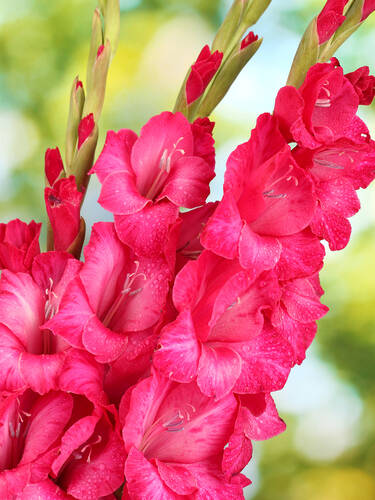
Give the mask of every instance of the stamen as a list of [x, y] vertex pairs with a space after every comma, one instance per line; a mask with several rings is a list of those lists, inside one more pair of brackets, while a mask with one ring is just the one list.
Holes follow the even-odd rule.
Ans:
[[279, 194], [274, 194], [273, 195], [274, 191], [272, 188], [271, 190], [263, 192], [263, 196], [270, 197], [268, 198], [273, 198], [277, 199], [286, 198], [287, 195], [285, 193]]
[[329, 98], [319, 98], [318, 100], [317, 98], [315, 105], [318, 107], [327, 108], [331, 107], [331, 102]]
[[16, 434], [15, 433], [14, 427], [12, 422], [10, 421], [8, 424], [10, 437], [13, 438], [15, 438]]

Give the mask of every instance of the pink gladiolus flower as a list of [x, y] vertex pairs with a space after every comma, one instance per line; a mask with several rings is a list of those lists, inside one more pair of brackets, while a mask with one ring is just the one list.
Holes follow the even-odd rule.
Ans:
[[202, 234], [201, 240], [204, 247], [219, 255], [229, 259], [238, 258], [242, 266], [252, 270], [254, 274], [271, 269], [278, 263], [282, 249], [280, 237], [293, 235], [304, 229], [311, 222], [316, 202], [313, 195], [311, 182], [303, 170], [295, 163], [289, 147], [278, 130], [276, 120], [268, 114], [260, 116], [249, 141], [239, 146], [228, 159], [224, 185], [224, 195], [215, 212], [208, 222]]
[[280, 298], [280, 291], [277, 279], [272, 273], [264, 273], [256, 280], [236, 262], [226, 260], [206, 251], [196, 261], [188, 262], [176, 278], [173, 293], [174, 304], [179, 313], [175, 321], [165, 326], [161, 333], [160, 348], [154, 355], [154, 364], [158, 370], [173, 380], [186, 383], [197, 377], [197, 383], [202, 392], [208, 396], [218, 398], [223, 397], [231, 391], [246, 393], [268, 392], [282, 388], [291, 369], [291, 349], [288, 342], [275, 332], [265, 320], [264, 314], [273, 310]]
[[308, 72], [304, 82], [299, 89], [291, 86], [282, 87], [276, 98], [274, 114], [278, 119], [282, 132], [288, 141], [295, 141], [301, 146], [312, 149], [318, 148], [324, 145], [331, 144], [340, 139], [345, 138], [361, 142], [368, 140], [368, 130], [364, 123], [356, 115], [359, 103], [359, 98], [355, 89], [349, 79], [344, 76], [342, 68], [334, 62], [314, 65]]
[[71, 417], [73, 406], [73, 398], [68, 394], [61, 392], [51, 392], [44, 396], [40, 396], [29, 390], [25, 392], [3, 397], [0, 406], [0, 497], [5, 500], [12, 500], [29, 484], [35, 483], [46, 480], [53, 461], [57, 456], [63, 432]]
[[40, 253], [39, 240], [41, 225], [33, 221], [28, 224], [16, 219], [6, 224], [0, 224], [0, 269], [7, 269], [13, 272], [26, 272], [30, 269], [33, 260], [36, 255]]
[[106, 398], [103, 392], [103, 371], [87, 353], [74, 352], [61, 336], [54, 336], [42, 325], [57, 312], [63, 293], [79, 270], [82, 264], [66, 254], [57, 252], [49, 252], [35, 257], [30, 274], [3, 271], [0, 282], [0, 328], [1, 332], [0, 355], [3, 361], [0, 366], [0, 389], [4, 391], [17, 391], [28, 387], [41, 394], [60, 389], [85, 394], [94, 401], [105, 402]]
[[204, 396], [199, 390], [195, 383], [179, 384], [171, 382], [153, 372], [152, 376], [140, 382], [124, 396], [120, 406], [120, 418], [124, 424], [123, 435], [126, 450], [128, 454], [125, 465], [126, 485], [130, 499], [145, 498], [177, 500], [183, 498], [204, 498], [208, 495], [219, 498], [223, 495], [233, 498], [243, 498], [242, 489], [248, 482], [242, 475], [226, 480], [221, 470], [221, 459], [224, 447], [232, 432], [238, 405], [235, 397], [230, 393], [219, 401]]
[[[71, 345], [80, 349], [85, 349], [96, 356], [98, 362], [112, 362], [127, 352], [131, 359], [142, 353], [137, 338], [147, 351], [153, 344], [153, 328], [162, 318], [171, 276], [168, 265], [162, 257], [155, 258], [138, 257], [118, 239], [112, 223], [97, 223], [93, 227], [90, 243], [85, 248], [85, 262], [79, 275], [71, 282], [62, 299], [58, 313], [44, 326], [63, 338]], [[134, 339], [139, 349], [134, 356], [131, 338]]]
[[[115, 214], [116, 230], [121, 240], [132, 248], [139, 255], [160, 255], [165, 249], [171, 229], [178, 217], [178, 207], [192, 208], [203, 204], [209, 192], [209, 182], [214, 176], [212, 160], [212, 144], [210, 140], [208, 146], [203, 144], [203, 139], [207, 134], [207, 126], [202, 131], [197, 131], [197, 124], [193, 128], [182, 114], [165, 112], [153, 118], [143, 127], [139, 138], [131, 130], [122, 130], [117, 133], [109, 131], [104, 148], [91, 172], [96, 172], [102, 185], [99, 201], [103, 207]], [[202, 154], [204, 158], [195, 155]]]
[[207, 44], [200, 53], [195, 63], [192, 65], [190, 73], [186, 83], [186, 100], [188, 105], [189, 105], [201, 96], [204, 92], [219, 68], [223, 57], [223, 53], [216, 51], [212, 53], [211, 52]]

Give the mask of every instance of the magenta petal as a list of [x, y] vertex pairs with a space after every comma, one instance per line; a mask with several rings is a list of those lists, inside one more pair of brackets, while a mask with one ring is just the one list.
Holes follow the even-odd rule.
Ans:
[[101, 183], [111, 174], [115, 172], [132, 172], [130, 157], [131, 151], [134, 144], [137, 139], [137, 135], [132, 131], [128, 129], [123, 129], [117, 132], [108, 131], [104, 147], [94, 166], [90, 172], [91, 174], [96, 173]]
[[236, 257], [238, 250], [238, 243], [240, 236], [243, 223], [235, 201], [231, 193], [229, 192], [224, 194], [223, 198], [214, 213], [209, 220], [201, 235], [201, 242], [204, 247], [225, 258], [232, 259]]
[[325, 249], [316, 236], [308, 229], [291, 236], [279, 237], [282, 249], [280, 258], [276, 266], [275, 270], [280, 280], [285, 280], [309, 276], [320, 270], [323, 266], [323, 259], [325, 255]]
[[202, 158], [183, 156], [176, 161], [167, 180], [160, 197], [165, 196], [177, 206], [189, 208], [193, 208], [203, 204], [210, 192], [209, 183], [214, 178], [214, 169], [207, 163]]
[[[83, 348], [82, 339], [82, 334], [86, 323], [94, 314], [91, 309], [89, 304], [87, 295], [80, 278], [74, 278], [70, 284], [60, 304], [59, 312], [43, 325], [43, 327], [51, 330], [56, 335], [61, 335], [71, 346], [79, 348]], [[69, 324], [69, 328], [65, 327]]]
[[40, 394], [45, 394], [51, 390], [58, 390], [58, 378], [63, 366], [65, 354], [62, 352], [55, 354], [45, 354], [39, 355], [22, 352], [19, 358], [19, 367], [21, 375], [28, 387]]
[[279, 416], [274, 402], [270, 394], [257, 394], [241, 395], [239, 397], [241, 404], [241, 416], [239, 424], [244, 426], [244, 431], [249, 438], [255, 440], [265, 440], [273, 437], [279, 434], [285, 430], [286, 426], [282, 419]]
[[219, 346], [211, 346], [206, 344], [202, 344], [202, 353], [199, 362], [197, 382], [199, 387], [204, 394], [211, 397], [221, 398], [228, 394], [233, 388], [241, 372], [241, 358], [237, 353], [231, 349]]
[[29, 224], [27, 224], [18, 219], [14, 219], [6, 224], [0, 224], [0, 268], [5, 268], [15, 272], [26, 272], [31, 266], [33, 258], [40, 252], [39, 243], [39, 237], [42, 224], [38, 224], [33, 221]]
[[103, 366], [98, 364], [87, 352], [74, 349], [69, 349], [66, 353], [64, 364], [58, 381], [59, 387], [62, 391], [85, 395], [91, 401], [96, 404], [107, 404], [107, 398], [103, 389], [104, 371]]
[[239, 242], [239, 259], [242, 266], [247, 269], [252, 270], [254, 277], [258, 275], [263, 271], [273, 269], [279, 260], [281, 253], [281, 245], [278, 239], [270, 236], [261, 236], [252, 231], [248, 225], [244, 224]]
[[45, 480], [37, 483], [29, 484], [13, 499], [17, 500], [71, 500], [71, 497], [69, 496], [62, 490], [50, 479]]
[[56, 441], [62, 433], [71, 416], [73, 405], [73, 401], [71, 396], [65, 393], [59, 392], [52, 392], [37, 400], [31, 411], [31, 415], [28, 433], [25, 439], [25, 443], [23, 455], [20, 464], [26, 464], [32, 462], [40, 455], [48, 450]]
[[0, 324], [0, 357], [1, 361], [0, 366], [0, 391], [14, 391], [22, 388], [25, 386], [25, 382], [21, 375], [19, 365], [19, 359], [24, 350], [24, 346], [5, 326]]
[[147, 499], [160, 500], [179, 500], [181, 497], [168, 488], [161, 478], [157, 470], [143, 455], [143, 454], [133, 447], [130, 451], [125, 464], [125, 476], [130, 497], [135, 500], [143, 500]]
[[162, 331], [160, 341], [160, 347], [155, 353], [153, 358], [155, 367], [168, 377], [175, 381], [184, 383], [189, 382], [196, 376], [200, 350], [190, 312], [186, 311], [180, 313], [176, 320], [165, 327]]
[[151, 201], [140, 195], [135, 184], [136, 180], [133, 171], [121, 171], [119, 172], [114, 172], [106, 177], [103, 182], [102, 187], [98, 201], [103, 208], [113, 213], [121, 215], [126, 215], [135, 213], [139, 211]]
[[292, 318], [303, 323], [307, 323], [321, 318], [329, 311], [328, 307], [320, 303], [320, 300], [314, 289], [313, 284], [307, 279], [298, 279], [286, 283], [282, 299], [289, 314]]
[[269, 392], [281, 389], [284, 386], [289, 374], [292, 364], [292, 355], [289, 343], [272, 330], [265, 330], [261, 335], [248, 342], [236, 347], [243, 361], [241, 374], [234, 388], [235, 392], [242, 393], [248, 393]]
[[145, 207], [139, 212], [129, 215], [115, 215], [115, 225], [118, 236], [124, 243], [128, 245], [139, 255], [150, 257], [157, 255], [161, 255], [166, 248], [171, 225], [176, 222], [178, 215], [178, 208], [169, 201], [163, 201], [158, 203]]
[[180, 495], [189, 495], [194, 493], [197, 489], [197, 485], [196, 481], [194, 477], [188, 470], [184, 465], [176, 464], [170, 464], [162, 462], [163, 461], [156, 460], [156, 465], [160, 476], [166, 485], [172, 490], [176, 493]]
[[179, 113], [164, 112], [159, 115], [152, 117], [142, 129], [139, 138], [134, 145], [131, 156], [132, 166], [137, 179], [137, 186], [138, 192], [143, 194], [147, 193], [158, 173], [159, 169], [160, 161], [165, 150], [169, 153], [175, 152], [174, 156], [179, 155], [178, 150], [183, 151], [185, 156], [192, 156], [193, 152], [193, 137], [190, 124], [183, 114]]
[[16, 337], [22, 342], [29, 352], [41, 352], [42, 339], [39, 328], [44, 319], [45, 296], [41, 289], [34, 282], [30, 275], [23, 273], [15, 273], [5, 270], [1, 273], [0, 288], [0, 322], [9, 328]]
[[125, 350], [128, 340], [127, 336], [113, 331], [105, 327], [96, 316], [92, 316], [85, 325], [82, 336], [82, 341], [84, 346], [91, 354], [95, 355], [96, 360], [102, 363], [107, 363], [116, 360]]
[[[131, 393], [131, 400], [128, 414], [127, 414], [123, 431], [123, 435], [126, 451], [128, 451], [134, 446], [139, 447], [147, 427], [157, 411], [161, 401], [161, 398], [170, 386], [169, 380], [154, 373], [154, 375], [143, 380], [137, 384], [134, 388], [130, 389]], [[125, 399], [129, 398], [129, 393], [125, 393], [120, 405], [120, 412], [123, 413], [123, 407]]]
[[253, 449], [251, 440], [247, 438], [242, 429], [239, 429], [233, 433], [229, 440], [228, 445], [224, 450], [222, 465], [223, 472], [226, 474], [227, 478], [241, 471], [248, 463], [251, 459]]
[[55, 476], [57, 476], [67, 460], [69, 459], [70, 455], [91, 437], [100, 418], [101, 417], [92, 415], [80, 419], [73, 424], [64, 434], [61, 440], [61, 444], [58, 457], [54, 461], [51, 468]]
[[125, 455], [122, 441], [115, 432], [110, 431], [109, 437], [98, 453], [93, 453], [89, 461], [81, 462], [70, 466], [64, 474], [64, 481], [68, 493], [79, 500], [95, 500], [112, 493], [118, 489], [124, 481], [124, 465]]

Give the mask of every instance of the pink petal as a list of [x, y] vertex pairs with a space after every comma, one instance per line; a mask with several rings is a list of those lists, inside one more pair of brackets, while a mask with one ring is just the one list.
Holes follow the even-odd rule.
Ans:
[[268, 236], [261, 236], [252, 231], [252, 229], [246, 224], [244, 224], [239, 241], [239, 259], [242, 266], [247, 269], [251, 269], [255, 278], [258, 275], [263, 271], [272, 269], [276, 266], [281, 254], [281, 246], [279, 240], [276, 238]]
[[234, 388], [235, 392], [242, 393], [248, 393], [269, 392], [281, 389], [284, 385], [289, 375], [292, 363], [292, 356], [290, 347], [288, 342], [281, 338], [278, 334], [271, 330], [265, 330], [263, 333], [254, 339], [237, 347], [236, 348], [242, 359], [242, 369], [241, 374]]
[[204, 394], [211, 397], [221, 398], [228, 394], [233, 388], [241, 372], [241, 358], [236, 352], [228, 348], [217, 346], [211, 346], [206, 344], [202, 344], [202, 353], [199, 362], [197, 382], [199, 387]]
[[180, 113], [164, 112], [150, 119], [142, 129], [139, 138], [134, 145], [131, 155], [131, 161], [133, 170], [136, 176], [136, 183], [138, 192], [144, 195], [148, 192], [159, 171], [160, 160], [165, 150], [169, 153], [175, 152], [174, 157], [178, 154], [176, 148], [176, 144], [178, 150], [182, 150], [184, 155], [189, 156], [193, 155], [193, 136], [191, 131], [191, 127], [185, 116]]
[[45, 394], [50, 391], [58, 389], [58, 378], [61, 372], [64, 362], [64, 358], [65, 356], [63, 352], [56, 354], [47, 354], [37, 355], [26, 352], [22, 352], [19, 357], [18, 361], [20, 373], [27, 386], [31, 388], [35, 392], [41, 394]]
[[171, 227], [176, 222], [178, 215], [178, 208], [174, 205], [167, 201], [163, 201], [156, 204], [144, 207], [141, 211], [131, 215], [115, 215], [115, 225], [118, 236], [124, 243], [128, 245], [139, 255], [150, 257], [162, 254], [166, 248]]
[[200, 352], [200, 348], [197, 340], [191, 315], [188, 311], [184, 311], [178, 316], [176, 321], [168, 325], [162, 330], [160, 340], [160, 348], [155, 352], [153, 360], [154, 366], [166, 376], [178, 382], [184, 383], [189, 382], [196, 376]]
[[116, 360], [125, 350], [128, 340], [126, 335], [117, 333], [105, 327], [96, 316], [92, 316], [85, 325], [82, 335], [82, 342], [84, 346], [91, 354], [95, 355], [96, 360], [101, 363], [107, 363]]
[[145, 459], [142, 453], [133, 447], [130, 451], [125, 464], [125, 476], [128, 490], [131, 498], [135, 500], [153, 499], [154, 500], [177, 500], [181, 497], [175, 493], [164, 483], [155, 467]]
[[4, 324], [23, 344], [29, 352], [41, 353], [42, 345], [42, 336], [39, 327], [43, 322], [44, 316], [45, 297], [42, 291], [35, 283], [30, 275], [22, 273], [15, 274], [9, 271], [5, 270], [1, 273], [0, 290], [0, 323]]
[[158, 460], [155, 460], [158, 471], [161, 478], [168, 487], [176, 493], [180, 495], [190, 495], [194, 493], [197, 489], [197, 485], [196, 481], [194, 477], [183, 465], [177, 464], [168, 464]]
[[54, 460], [51, 469], [56, 477], [73, 452], [86, 442], [91, 437], [100, 418], [99, 414], [84, 417], [73, 423], [65, 433], [62, 438], [58, 457]]
[[0, 268], [5, 268], [15, 272], [26, 272], [31, 266], [33, 258], [40, 252], [39, 243], [39, 237], [42, 224], [38, 224], [33, 221], [28, 225], [18, 219], [14, 219], [6, 224], [0, 224]]
[[89, 354], [84, 351], [79, 351], [75, 349], [69, 349], [66, 353], [64, 364], [59, 377], [58, 383], [61, 390], [77, 394], [85, 395], [88, 399], [94, 403], [103, 405], [107, 403], [107, 397], [103, 390], [104, 370], [102, 366], [95, 362]]
[[68, 500], [72, 498], [69, 496], [62, 490], [50, 479], [45, 480], [37, 483], [29, 484], [15, 497], [14, 496], [15, 500]]
[[[82, 335], [86, 324], [94, 314], [90, 307], [87, 295], [80, 278], [74, 278], [71, 282], [61, 301], [58, 313], [54, 315], [51, 319], [44, 324], [43, 327], [51, 330], [54, 334], [63, 337], [71, 346], [78, 348], [83, 348]], [[69, 324], [69, 328], [65, 327]]]
[[73, 401], [70, 395], [60, 392], [52, 392], [40, 398], [39, 398], [31, 410], [31, 414], [29, 428], [25, 441], [24, 451], [20, 465], [32, 462], [41, 454], [47, 451], [60, 437], [71, 416], [73, 405]]
[[102, 187], [98, 201], [103, 208], [115, 214], [126, 215], [132, 214], [138, 212], [147, 205], [151, 203], [151, 201], [139, 194], [136, 185], [136, 179], [133, 171], [128, 170], [126, 171], [116, 171], [106, 176], [102, 184]]
[[244, 431], [249, 438], [255, 440], [265, 440], [273, 437], [285, 431], [286, 426], [282, 419], [279, 416], [274, 402], [270, 394], [264, 393], [257, 394], [241, 395], [239, 397], [241, 404], [241, 421], [238, 425], [244, 425]]
[[325, 249], [316, 236], [308, 229], [294, 235], [282, 237], [278, 238], [282, 248], [280, 258], [275, 268], [275, 270], [280, 280], [285, 280], [309, 276], [320, 270], [323, 266], [323, 259], [325, 255]]
[[223, 471], [226, 475], [227, 478], [241, 471], [248, 463], [251, 459], [253, 449], [251, 440], [247, 438], [243, 432], [239, 430], [238, 432], [234, 432], [230, 438], [228, 445], [224, 451], [222, 466]]
[[210, 192], [209, 184], [214, 176], [214, 169], [207, 163], [202, 158], [183, 156], [175, 162], [161, 194], [160, 197], [165, 196], [176, 205], [181, 207], [192, 208], [203, 204]]
[[124, 481], [124, 467], [125, 455], [122, 441], [115, 432], [111, 431], [103, 447], [97, 452], [92, 454], [90, 460], [86, 462], [81, 461], [71, 465], [63, 472], [64, 476], [63, 482], [68, 493], [79, 500], [96, 500], [101, 497], [111, 494], [119, 488]]
[[1, 361], [0, 366], [0, 391], [9, 391], [11, 392], [25, 387], [25, 382], [20, 373], [19, 364], [19, 359], [24, 350], [24, 346], [5, 326], [0, 324], [0, 357]]
[[240, 216], [236, 203], [230, 192], [224, 194], [223, 198], [214, 213], [210, 218], [201, 235], [201, 242], [204, 247], [221, 256], [232, 260], [237, 255], [238, 247], [238, 243], [240, 236], [243, 223]]
[[282, 300], [290, 316], [297, 321], [308, 323], [321, 318], [329, 311], [328, 307], [320, 303], [319, 297], [316, 293], [312, 284], [308, 279], [298, 279], [285, 283]]
[[137, 140], [137, 135], [132, 131], [127, 129], [123, 129], [118, 132], [108, 131], [104, 147], [95, 164], [90, 172], [91, 174], [96, 173], [101, 183], [111, 174], [117, 172], [131, 172], [132, 170], [130, 158], [131, 151], [136, 140]]

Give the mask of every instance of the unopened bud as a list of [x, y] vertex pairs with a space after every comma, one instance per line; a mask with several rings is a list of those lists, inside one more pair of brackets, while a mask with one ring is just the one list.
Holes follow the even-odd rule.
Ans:
[[[84, 140], [76, 151], [72, 163], [72, 171], [74, 172], [78, 189], [85, 188], [88, 182], [88, 178], [87, 173], [91, 168], [93, 163], [98, 136], [98, 128], [96, 123], [90, 133]], [[86, 116], [87, 121], [85, 124], [85, 132], [87, 132], [88, 128], [86, 128], [89, 120]], [[83, 137], [83, 130], [82, 133], [82, 139]]]
[[92, 70], [96, 60], [99, 47], [103, 44], [102, 22], [100, 14], [99, 9], [95, 9], [93, 16], [92, 25], [92, 33], [90, 45], [90, 49], [88, 61], [86, 85], [87, 85], [87, 93], [89, 94], [91, 90], [92, 84]]
[[225, 52], [234, 37], [243, 18], [243, 15], [247, 7], [247, 2], [243, 0], [235, 0], [232, 5], [223, 22], [219, 29], [212, 45], [212, 50], [218, 50], [222, 52]]
[[258, 39], [258, 36], [251, 32], [240, 42], [230, 56], [225, 62], [209, 91], [202, 100], [197, 110], [197, 116], [203, 117], [208, 116], [224, 97], [235, 80], [244, 67], [257, 51], [262, 43], [263, 39]]
[[244, 15], [244, 21], [248, 27], [253, 26], [259, 19], [263, 14], [270, 4], [272, 0], [248, 0], [250, 1], [245, 1], [246, 5], [246, 11]]
[[73, 83], [70, 98], [70, 104], [67, 127], [66, 136], [65, 152], [66, 168], [69, 176], [72, 173], [70, 169], [71, 161], [72, 161], [77, 141], [77, 133], [78, 125], [80, 122], [85, 99], [84, 89], [81, 81], [76, 77]]
[[95, 121], [98, 121], [99, 116], [100, 116], [104, 101], [107, 76], [111, 54], [111, 48], [110, 43], [107, 39], [104, 46], [99, 46], [95, 60], [91, 70], [90, 78], [92, 83], [91, 82], [90, 94], [89, 92], [85, 103], [83, 115], [86, 115], [93, 112]]
[[104, 19], [105, 17], [105, 26], [104, 39], [107, 40], [108, 39], [110, 43], [112, 51], [111, 58], [113, 57], [118, 45], [120, 33], [120, 9], [119, 0], [107, 0], [106, 2]]

